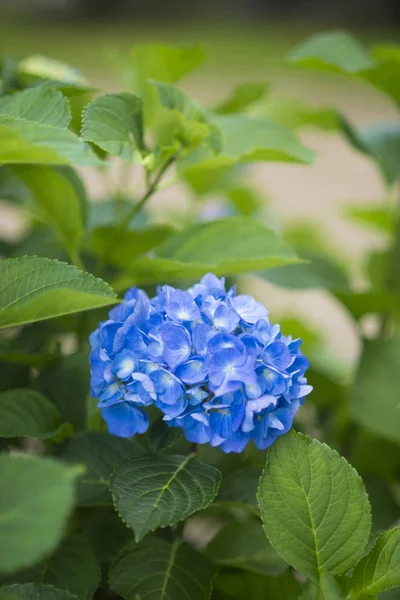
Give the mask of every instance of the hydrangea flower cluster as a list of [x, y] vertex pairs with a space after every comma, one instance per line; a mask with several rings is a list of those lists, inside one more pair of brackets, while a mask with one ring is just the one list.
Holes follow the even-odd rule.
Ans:
[[150, 300], [144, 291], [133, 287], [126, 294], [123, 302], [110, 311], [108, 320], [101, 322], [97, 330], [91, 334], [91, 393], [98, 401], [110, 432], [123, 438], [147, 431], [150, 422], [145, 408], [153, 405], [159, 409], [168, 425], [181, 428], [190, 442], [222, 447], [223, 452], [241, 452], [251, 439], [259, 449], [266, 449], [281, 435], [290, 430], [294, 416], [311, 389], [304, 375], [309, 363], [300, 350], [301, 340], [283, 336], [279, 326], [269, 323], [267, 309], [250, 295], [237, 295], [234, 287], [226, 292], [224, 280], [208, 273], [199, 283], [185, 291], [166, 285], [158, 288], [156, 297]]

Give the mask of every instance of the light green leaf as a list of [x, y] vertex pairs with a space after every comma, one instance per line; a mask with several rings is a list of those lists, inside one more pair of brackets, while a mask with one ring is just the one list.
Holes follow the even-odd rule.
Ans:
[[153, 79], [169, 83], [175, 82], [199, 66], [205, 60], [205, 53], [201, 46], [196, 45], [190, 46], [166, 46], [155, 44], [138, 44], [133, 47], [131, 57], [132, 62], [135, 72], [137, 85], [139, 86], [149, 79]]
[[317, 252], [299, 252], [300, 257], [310, 262], [296, 265], [288, 265], [280, 268], [268, 270], [264, 273], [258, 273], [259, 276], [270, 282], [283, 287], [298, 289], [320, 288], [344, 292], [349, 291], [349, 283], [346, 275], [342, 269], [335, 263]]
[[214, 575], [213, 567], [206, 557], [178, 539], [171, 544], [165, 540], [153, 537], [145, 540], [139, 544], [132, 543], [127, 545], [111, 568], [109, 582], [111, 589], [116, 592], [126, 600], [136, 600], [137, 595], [144, 597], [148, 600], [205, 600], [210, 597], [212, 582]]
[[34, 390], [24, 388], [0, 392], [0, 437], [10, 438], [27, 436], [43, 440], [54, 436], [59, 428], [60, 422], [60, 415], [56, 407], [44, 396], [40, 393]]
[[394, 184], [400, 177], [400, 123], [383, 123], [370, 126], [360, 130], [355, 129], [352, 125], [343, 118], [341, 118], [341, 129], [347, 139], [353, 146], [357, 150], [367, 155], [375, 161], [388, 185]]
[[226, 114], [244, 112], [253, 104], [265, 98], [269, 90], [269, 84], [258, 82], [247, 82], [236, 85], [229, 97], [215, 106], [213, 111], [222, 114]]
[[[27, 583], [23, 585], [18, 584], [10, 585], [0, 589], [0, 593], [9, 594], [14, 600], [15, 598], [23, 600], [70, 600], [77, 597], [66, 591], [58, 589], [50, 585], [44, 585], [32, 583]], [[3, 600], [3, 596], [0, 595], [1, 600]], [[4, 600], [8, 600], [7, 596]]]
[[218, 470], [202, 463], [195, 458], [192, 453], [187, 456], [143, 456], [127, 460], [112, 473], [110, 486], [115, 506], [124, 522], [134, 530], [136, 540], [140, 541], [148, 532], [160, 527], [164, 527], [185, 519], [192, 514], [208, 506], [215, 496], [217, 492], [220, 480], [220, 474]]
[[400, 63], [398, 49], [398, 45], [388, 46], [382, 46], [378, 45], [371, 48], [371, 53], [377, 64], [373, 68], [361, 73], [362, 78], [368, 82], [377, 89], [386, 94], [398, 104], [400, 104]]
[[353, 420], [372, 432], [394, 442], [400, 443], [400, 404], [397, 374], [400, 368], [400, 338], [396, 337], [390, 340], [364, 340], [364, 346], [355, 380], [350, 406], [350, 410]]
[[45, 80], [51, 80], [57, 82], [62, 82], [79, 86], [86, 86], [87, 82], [83, 75], [76, 69], [64, 63], [58, 61], [38, 54], [34, 54], [22, 60], [18, 64], [18, 72], [29, 77]]
[[63, 421], [71, 424], [76, 432], [80, 431], [86, 428], [87, 415], [87, 398], [89, 394], [90, 384], [90, 373], [88, 357], [86, 351], [81, 351], [63, 357], [57, 364], [49, 365], [46, 369], [42, 369], [36, 381], [36, 386], [46, 397], [50, 399], [60, 412]]
[[316, 127], [325, 131], [334, 131], [338, 129], [338, 118], [335, 110], [327, 107], [310, 107], [299, 99], [280, 97], [271, 98], [258, 109], [256, 114], [270, 120], [280, 124], [292, 130], [296, 130], [306, 126]]
[[144, 452], [139, 443], [134, 440], [127, 440], [113, 436], [106, 432], [84, 432], [67, 441], [60, 450], [59, 456], [62, 460], [72, 464], [80, 464], [85, 466], [85, 472], [77, 481], [77, 505], [82, 506], [100, 506], [113, 504], [109, 489], [110, 475], [115, 468], [129, 458], [138, 456]]
[[382, 203], [378, 203], [365, 206], [361, 206], [358, 204], [344, 206], [344, 211], [347, 216], [358, 224], [364, 225], [382, 232], [391, 234], [394, 233], [395, 223], [395, 212]]
[[83, 114], [82, 137], [87, 141], [93, 142], [105, 151], [129, 162], [136, 159], [139, 151], [144, 150], [143, 131], [143, 107], [142, 100], [137, 96], [127, 93], [101, 95], [87, 106]]
[[287, 572], [279, 577], [267, 577], [259, 575], [247, 573], [222, 573], [217, 576], [214, 583], [214, 588], [222, 593], [223, 600], [298, 600], [301, 590], [300, 583], [297, 581], [292, 572]]
[[363, 557], [353, 571], [351, 580], [350, 595], [351, 600], [355, 600], [365, 596], [374, 596], [394, 588], [400, 587], [400, 528], [398, 527], [381, 534], [367, 556]]
[[24, 166], [14, 166], [11, 171], [23, 182], [30, 192], [34, 203], [38, 207], [39, 216], [46, 222], [55, 229], [61, 242], [68, 251], [75, 251], [79, 246], [83, 230], [83, 220], [81, 210], [81, 201], [73, 184], [63, 170], [59, 170], [46, 166]]
[[137, 230], [132, 230], [116, 231], [115, 227], [109, 226], [99, 227], [93, 231], [87, 244], [88, 248], [93, 250], [109, 264], [129, 268], [130, 262], [140, 255], [148, 252], [158, 246], [171, 235], [175, 231], [171, 226], [165, 225], [155, 225], [149, 228]]
[[2, 122], [3, 115], [5, 115], [25, 121], [34, 122], [59, 128], [65, 129], [68, 127], [71, 117], [70, 107], [67, 99], [62, 93], [55, 89], [48, 87], [38, 86], [0, 98], [0, 122]]
[[267, 575], [278, 575], [288, 568], [287, 563], [277, 554], [268, 541], [263, 530], [261, 523], [253, 519], [252, 521], [243, 523], [231, 523], [224, 526], [207, 547], [206, 553], [210, 560], [221, 566]]
[[274, 161], [295, 162], [309, 164], [313, 162], [315, 153], [303, 146], [297, 137], [288, 129], [283, 126], [268, 120], [252, 118], [244, 115], [222, 115], [214, 117], [214, 121], [221, 131], [223, 138], [223, 145], [222, 154], [229, 157], [233, 160], [238, 160], [246, 162], [263, 161]]
[[109, 305], [116, 302], [116, 296], [109, 286], [103, 281], [81, 271], [75, 267], [59, 261], [35, 257], [24, 257], [12, 259], [5, 259], [0, 262], [0, 329], [7, 327], [29, 323], [59, 316]]
[[155, 250], [153, 258], [141, 258], [131, 262], [132, 273], [136, 281], [154, 281], [189, 277], [194, 278], [211, 271], [217, 275], [227, 275], [276, 267], [281, 265], [300, 262], [289, 246], [282, 241], [274, 231], [268, 229], [258, 221], [244, 217], [231, 217], [212, 222], [199, 224], [171, 236]]
[[101, 163], [84, 142], [70, 131], [48, 125], [5, 116], [0, 117], [0, 164], [36, 164], [63, 165], [67, 164], [83, 166], [99, 166]]
[[161, 103], [164, 107], [170, 110], [175, 110], [180, 113], [185, 117], [192, 120], [204, 120], [204, 113], [201, 107], [185, 93], [181, 90], [172, 85], [154, 80], [150, 80], [150, 82], [156, 89]]
[[0, 499], [0, 572], [6, 573], [30, 566], [56, 547], [62, 536], [69, 512], [72, 508], [74, 500], [74, 479], [80, 472], [79, 467], [69, 468], [53, 460], [25, 455], [11, 455], [1, 454], [0, 459], [0, 485], [2, 492]]
[[259, 503], [266, 533], [273, 546], [287, 562], [316, 584], [320, 583], [322, 573], [326, 571], [333, 575], [340, 575], [354, 566], [362, 555], [368, 540], [371, 526], [371, 510], [362, 481], [346, 460], [324, 444], [292, 431], [278, 439], [269, 451], [266, 466], [260, 481], [259, 494]]
[[304, 67], [326, 71], [334, 71], [343, 73], [354, 74], [373, 68], [376, 65], [375, 61], [361, 44], [347, 32], [341, 30], [314, 34], [302, 42], [289, 54], [288, 59], [290, 63]]

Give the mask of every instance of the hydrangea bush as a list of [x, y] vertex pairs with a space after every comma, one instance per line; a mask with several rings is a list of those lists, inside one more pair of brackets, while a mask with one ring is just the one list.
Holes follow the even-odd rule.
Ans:
[[[333, 107], [310, 108], [292, 98], [270, 98], [265, 83], [244, 83], [218, 104], [203, 108], [174, 84], [204, 60], [202, 48], [143, 45], [120, 59], [125, 88], [121, 93], [99, 95], [76, 69], [41, 56], [0, 60], [0, 193], [26, 221], [22, 237], [0, 239], [0, 599], [95, 600], [319, 600], [397, 598], [400, 581], [399, 477], [400, 463], [398, 253], [400, 236], [398, 208], [393, 203], [393, 189], [400, 176], [399, 122], [358, 129]], [[260, 195], [249, 184], [248, 164], [273, 160], [309, 165], [315, 156], [296, 136], [297, 127], [307, 124], [338, 132], [379, 169], [390, 201], [369, 207], [347, 206], [348, 218], [382, 233], [382, 250], [369, 253], [363, 292], [309, 223], [277, 231]], [[307, 39], [287, 58], [295, 66], [339, 73], [374, 87], [399, 105], [400, 64], [397, 47], [385, 44], [368, 50], [344, 32], [331, 32]], [[245, 273], [290, 290], [322, 289], [345, 314], [359, 340], [360, 356], [351, 366], [332, 353], [325, 334], [331, 330], [331, 308], [326, 310], [324, 332], [315, 331], [302, 319], [281, 314], [277, 325], [269, 319], [262, 286], [251, 296]], [[167, 207], [155, 215], [148, 200], [178, 179], [194, 201], [187, 213]], [[75, 167], [89, 167], [102, 178], [109, 172], [122, 174], [115, 190], [110, 177], [102, 201], [92, 202]], [[126, 185], [134, 171], [135, 186]]]

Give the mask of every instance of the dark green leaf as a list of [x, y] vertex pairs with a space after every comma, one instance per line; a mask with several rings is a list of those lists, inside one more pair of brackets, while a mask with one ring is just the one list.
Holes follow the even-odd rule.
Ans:
[[170, 543], [162, 539], [153, 537], [145, 540], [139, 544], [131, 543], [124, 550], [111, 568], [109, 583], [111, 588], [126, 600], [136, 600], [137, 596], [144, 597], [148, 600], [188, 600], [205, 600], [210, 597], [212, 580], [214, 575], [212, 564], [201, 554], [179, 540]]
[[400, 587], [400, 528], [398, 527], [381, 534], [367, 556], [362, 559], [353, 571], [351, 580], [350, 597], [353, 600], [366, 596], [370, 597], [384, 592], [393, 588]]
[[76, 431], [79, 431], [86, 428], [87, 410], [87, 399], [89, 392], [89, 377], [90, 377], [88, 356], [86, 352], [80, 352], [64, 357], [61, 362], [51, 365], [41, 372], [37, 381], [37, 388], [54, 403], [60, 411], [63, 421], [71, 423]]
[[260, 480], [259, 502], [265, 530], [272, 544], [282, 557], [315, 584], [320, 584], [322, 573], [326, 571], [334, 575], [340, 575], [354, 566], [362, 555], [368, 540], [371, 524], [371, 510], [363, 483], [349, 463], [326, 445], [300, 434], [291, 432], [276, 441], [269, 451], [266, 467]]
[[106, 512], [102, 511], [89, 521], [84, 528], [84, 533], [89, 539], [95, 551], [98, 560], [101, 565], [107, 564], [115, 560], [120, 553], [122, 549], [128, 542], [133, 541], [133, 533], [121, 520], [112, 508], [112, 512], [108, 511]]
[[368, 474], [363, 474], [363, 479], [372, 508], [372, 535], [394, 526], [400, 517], [400, 510], [393, 497], [390, 487], [382, 478]]
[[225, 100], [214, 107], [214, 111], [220, 114], [225, 114], [243, 112], [253, 104], [265, 98], [269, 90], [268, 84], [259, 82], [245, 82], [237, 85], [232, 91], [231, 95]]
[[206, 553], [209, 558], [218, 565], [242, 570], [265, 575], [279, 575], [288, 568], [287, 564], [275, 551], [267, 540], [260, 521], [252, 520], [253, 521], [242, 523], [231, 523], [224, 526], [207, 547]]
[[142, 100], [137, 96], [127, 93], [109, 94], [98, 97], [90, 104], [86, 108], [83, 115], [82, 136], [86, 141], [93, 142], [108, 153], [128, 161], [134, 161], [139, 151], [144, 150], [143, 131], [143, 112]]
[[[4, 587], [0, 589], [0, 593], [9, 594], [11, 599], [32, 600], [70, 600], [77, 597], [64, 590], [61, 590], [49, 585], [43, 585], [31, 583], [21, 585], [17, 584]], [[1, 600], [9, 600], [8, 596], [5, 597], [0, 595]]]
[[79, 467], [71, 468], [62, 465], [54, 460], [26, 455], [9, 455], [1, 454], [0, 459], [0, 485], [2, 492], [0, 499], [0, 572], [12, 572], [31, 565], [42, 558], [44, 554], [54, 549], [61, 539], [68, 515], [74, 503], [74, 479], [81, 472]]
[[102, 280], [82, 271], [71, 265], [53, 260], [31, 256], [14, 259], [5, 259], [0, 262], [0, 329], [7, 327], [29, 323], [59, 316], [109, 305], [116, 302], [116, 296], [108, 285]]
[[47, 166], [25, 166], [15, 166], [12, 171], [25, 185], [30, 192], [32, 199], [38, 210], [39, 217], [55, 229], [61, 242], [67, 250], [72, 251], [78, 249], [83, 231], [83, 217], [81, 209], [81, 200], [71, 180], [64, 174], [63, 169], [59, 171]]
[[151, 425], [148, 438], [150, 448], [155, 452], [163, 451], [170, 448], [175, 445], [180, 438], [182, 431], [178, 428], [171, 428], [161, 417]]
[[131, 263], [135, 280], [148, 282], [189, 277], [194, 278], [209, 272], [226, 275], [271, 268], [285, 264], [296, 263], [298, 259], [290, 247], [281, 240], [276, 233], [255, 220], [244, 217], [231, 217], [212, 222], [199, 224], [171, 236], [156, 249], [154, 258], [141, 258]]
[[217, 497], [217, 501], [224, 502], [234, 502], [252, 506], [256, 509], [258, 508], [257, 497], [257, 491], [261, 473], [261, 469], [254, 467], [242, 467], [242, 468], [234, 470], [226, 474], [222, 479], [221, 485]]
[[365, 340], [357, 375], [351, 400], [350, 409], [353, 420], [362, 425], [368, 430], [389, 440], [400, 443], [400, 421], [398, 375], [400, 367], [400, 337], [389, 340]]
[[222, 573], [217, 576], [214, 583], [215, 589], [223, 593], [223, 600], [234, 600], [297, 600], [301, 591], [301, 586], [291, 572], [287, 572], [279, 577], [267, 577], [250, 573], [244, 574], [235, 573], [229, 574]]
[[136, 540], [140, 541], [148, 532], [160, 527], [164, 527], [185, 519], [192, 514], [208, 506], [215, 496], [217, 492], [220, 480], [220, 474], [218, 470], [202, 463], [195, 458], [193, 454], [185, 456], [143, 456], [127, 460], [112, 473], [111, 480], [111, 490], [115, 506], [121, 517], [134, 531]]
[[67, 441], [60, 450], [60, 458], [68, 463], [85, 465], [85, 472], [77, 481], [77, 504], [81, 506], [99, 506], [112, 504], [109, 488], [110, 475], [115, 468], [129, 458], [140, 455], [144, 451], [135, 440], [127, 440], [113, 436], [106, 432], [84, 432]]
[[21, 388], [0, 393], [0, 437], [22, 437], [27, 436], [40, 439], [46, 439], [54, 436], [59, 428], [60, 422], [60, 415], [57, 409], [47, 398], [37, 391]]

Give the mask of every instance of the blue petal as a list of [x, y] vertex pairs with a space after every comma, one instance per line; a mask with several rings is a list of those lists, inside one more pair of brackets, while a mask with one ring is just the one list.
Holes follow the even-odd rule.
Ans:
[[210, 340], [208, 344], [208, 349], [207, 349], [209, 353], [216, 353], [222, 351], [227, 351], [232, 349], [236, 350], [239, 355], [245, 356], [247, 355], [246, 351], [246, 347], [244, 343], [238, 338], [228, 333], [219, 333]]
[[196, 358], [190, 360], [183, 364], [177, 367], [175, 371], [175, 375], [185, 383], [190, 384], [197, 384], [202, 382], [206, 380], [207, 374], [207, 370], [205, 366], [204, 358]]
[[223, 443], [220, 447], [225, 453], [235, 452], [236, 453], [241, 453], [244, 449], [250, 440], [251, 439], [249, 434], [245, 433], [239, 430], [233, 433], [231, 437]]
[[247, 323], [254, 324], [261, 319], [265, 319], [268, 315], [268, 311], [261, 303], [256, 301], [252, 296], [246, 295], [239, 295], [232, 298], [231, 302], [233, 307], [242, 319]]
[[192, 335], [192, 339], [194, 348], [197, 355], [204, 355], [207, 351], [208, 343], [212, 337], [213, 337], [217, 334], [210, 325], [203, 323], [197, 323], [194, 328]]
[[158, 369], [150, 373], [150, 378], [154, 384], [158, 399], [164, 404], [174, 405], [182, 400], [184, 392], [184, 387], [177, 377], [166, 370], [162, 369]]
[[187, 292], [180, 290], [176, 290], [172, 295], [169, 302], [166, 307], [167, 314], [171, 319], [183, 322], [194, 321], [200, 318], [200, 312], [191, 295]]
[[273, 367], [277, 369], [282, 371], [286, 369], [293, 362], [293, 358], [291, 354], [289, 349], [281, 342], [273, 342], [265, 348], [262, 354], [262, 359], [265, 364]]
[[238, 315], [233, 311], [229, 309], [227, 305], [221, 304], [216, 310], [213, 317], [213, 325], [218, 329], [223, 329], [229, 332], [235, 331], [240, 319]]
[[98, 397], [99, 403], [100, 406], [105, 404], [109, 405], [117, 403], [122, 401], [124, 396], [125, 391], [124, 387], [119, 384], [115, 382], [109, 385], [101, 393]]
[[274, 395], [278, 396], [285, 393], [288, 385], [287, 380], [288, 378], [282, 374], [271, 368], [266, 367], [258, 374], [263, 378], [265, 382], [265, 393]]
[[142, 434], [148, 429], [149, 423], [149, 418], [145, 412], [133, 406], [128, 402], [122, 402], [109, 407], [102, 409], [102, 416], [106, 423], [110, 433], [119, 437], [128, 438], [132, 437], [137, 433]]
[[128, 379], [136, 369], [136, 363], [135, 356], [131, 350], [125, 349], [118, 353], [115, 357], [112, 363], [111, 370], [119, 379], [124, 381]]
[[209, 394], [199, 386], [195, 386], [197, 387], [192, 387], [187, 390], [187, 392], [189, 399], [189, 403], [191, 406], [195, 406], [202, 403], [208, 396]]
[[159, 328], [159, 332], [165, 345], [163, 355], [165, 360], [171, 369], [173, 369], [179, 365], [187, 361], [191, 353], [191, 341], [188, 331], [182, 326], [171, 323], [166, 323]]

